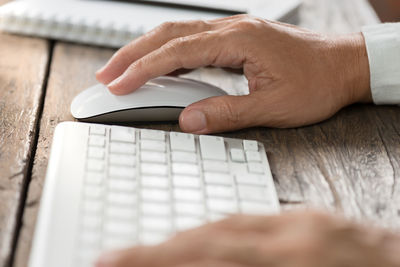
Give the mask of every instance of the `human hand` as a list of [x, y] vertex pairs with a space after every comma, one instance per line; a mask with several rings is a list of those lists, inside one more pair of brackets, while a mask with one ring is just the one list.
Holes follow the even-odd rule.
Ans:
[[400, 237], [383, 231], [356, 225], [342, 219], [318, 213], [308, 212], [295, 212], [272, 217], [250, 216], [235, 216], [228, 219], [192, 230], [178, 234], [170, 240], [160, 245], [151, 247], [139, 247], [113, 252], [109, 252], [101, 256], [95, 267], [240, 267], [366, 267], [400, 267], [400, 258], [399, 253]]
[[210, 98], [190, 105], [181, 113], [179, 121], [183, 131], [204, 134], [238, 129], [255, 126], [294, 127], [315, 123], [330, 117], [344, 106], [357, 102], [372, 102], [369, 81], [369, 65], [364, 41], [362, 33], [330, 37], [312, 32], [293, 26], [241, 15], [209, 21], [199, 21], [166, 23], [132, 42], [118, 51], [102, 69], [97, 72], [97, 79], [108, 86], [111, 92], [118, 95], [132, 92], [152, 78], [170, 73], [181, 68], [190, 69], [207, 66], [242, 68], [249, 83], [250, 94], [245, 96], [226, 96]]

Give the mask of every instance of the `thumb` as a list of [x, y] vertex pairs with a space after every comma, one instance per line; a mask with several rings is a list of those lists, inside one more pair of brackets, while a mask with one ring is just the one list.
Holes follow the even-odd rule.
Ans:
[[256, 109], [262, 108], [255, 102], [258, 102], [257, 98], [251, 95], [244, 96], [225, 96], [213, 97], [202, 100], [191, 105], [184, 109], [180, 116], [179, 120], [180, 126], [183, 131], [198, 134], [204, 134], [221, 132], [226, 131], [231, 131], [258, 125]]

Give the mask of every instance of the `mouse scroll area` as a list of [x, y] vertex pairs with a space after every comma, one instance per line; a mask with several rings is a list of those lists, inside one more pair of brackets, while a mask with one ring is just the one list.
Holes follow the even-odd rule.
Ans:
[[102, 114], [96, 116], [85, 118], [77, 119], [80, 121], [86, 122], [103, 123], [110, 123], [143, 122], [163, 122], [167, 121], [174, 122], [179, 120], [180, 113], [185, 109], [181, 107], [152, 107], [150, 108], [130, 109]]

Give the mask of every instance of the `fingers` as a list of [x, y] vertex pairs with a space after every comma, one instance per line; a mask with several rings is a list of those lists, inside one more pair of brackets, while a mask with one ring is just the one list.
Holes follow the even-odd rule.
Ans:
[[280, 226], [287, 216], [286, 214], [283, 214], [279, 216], [260, 216], [252, 215], [254, 216], [246, 215], [235, 215], [223, 220], [210, 224], [210, 227], [214, 227], [216, 229], [233, 231], [238, 232], [255, 232], [264, 233], [268, 232], [273, 231]]
[[101, 82], [105, 84], [109, 83], [118, 77], [135, 61], [143, 56], [160, 47], [169, 41], [173, 39], [212, 29], [212, 24], [204, 21], [192, 21], [190, 22], [168, 22], [163, 24], [146, 34], [136, 39], [116, 52], [106, 65], [96, 73], [96, 78]]
[[158, 246], [150, 247], [140, 247], [103, 254], [96, 263], [96, 267], [156, 267], [163, 266], [167, 267], [188, 266], [197, 266], [201, 262], [211, 267], [217, 262], [233, 262], [237, 265], [226, 265], [226, 267], [235, 267], [254, 263], [254, 256], [259, 256], [257, 250], [252, 253], [248, 253], [261, 241], [258, 234], [237, 233], [224, 231], [215, 232], [210, 228], [206, 230], [204, 229], [195, 230], [180, 234], [176, 237]]
[[238, 263], [228, 262], [222, 261], [206, 260], [203, 260], [199, 261], [183, 264], [176, 267], [248, 267], [247, 265], [243, 265]]
[[243, 61], [243, 54], [238, 49], [233, 51], [227, 52], [221, 38], [225, 38], [215, 32], [204, 32], [199, 34], [178, 38], [171, 41], [161, 47], [138, 60], [128, 67], [126, 71], [118, 78], [108, 85], [111, 92], [118, 95], [130, 93], [144, 84], [149, 80], [156, 77], [170, 73], [180, 68], [192, 69], [210, 65], [222, 67], [235, 65]]
[[96, 73], [96, 78], [101, 82], [105, 84], [109, 83], [118, 77], [135, 61], [149, 53], [159, 48], [169, 41], [180, 37], [189, 36], [201, 32], [219, 29], [225, 26], [228, 21], [239, 20], [242, 16], [234, 16], [232, 17], [228, 17], [207, 21], [195, 20], [197, 21], [175, 22], [168, 22], [163, 24], [146, 34], [133, 41], [116, 52], [106, 65]]
[[179, 120], [180, 126], [183, 131], [192, 133], [201, 134], [215, 133], [219, 132], [230, 131], [260, 125], [261, 112], [264, 104], [254, 95], [247, 95], [245, 96], [225, 96], [209, 98], [193, 104], [187, 107], [181, 114]]

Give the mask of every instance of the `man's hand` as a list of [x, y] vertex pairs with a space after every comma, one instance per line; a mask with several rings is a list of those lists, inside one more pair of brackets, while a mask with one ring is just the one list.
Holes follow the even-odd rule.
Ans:
[[150, 79], [170, 73], [181, 68], [190, 69], [206, 66], [242, 68], [249, 83], [250, 94], [245, 96], [225, 96], [211, 98], [192, 104], [183, 111], [180, 117], [180, 125], [183, 131], [201, 134], [233, 130], [254, 126], [295, 127], [315, 123], [330, 117], [344, 106], [357, 102], [371, 102], [368, 58], [362, 33], [340, 36], [329, 37], [289, 25], [264, 20], [243, 15], [231, 17], [208, 21], [174, 22], [164, 24], [119, 50], [103, 68], [97, 72], [97, 79], [107, 85], [114, 94], [127, 94], [140, 87]]
[[225, 220], [183, 233], [179, 233], [169, 241], [160, 245], [152, 247], [138, 247], [104, 254], [98, 261], [95, 267], [384, 267], [400, 267], [400, 257], [399, 253], [400, 237], [371, 227], [366, 228], [358, 226], [341, 219], [317, 213], [289, 213], [274, 217], [248, 216], [235, 216]]

